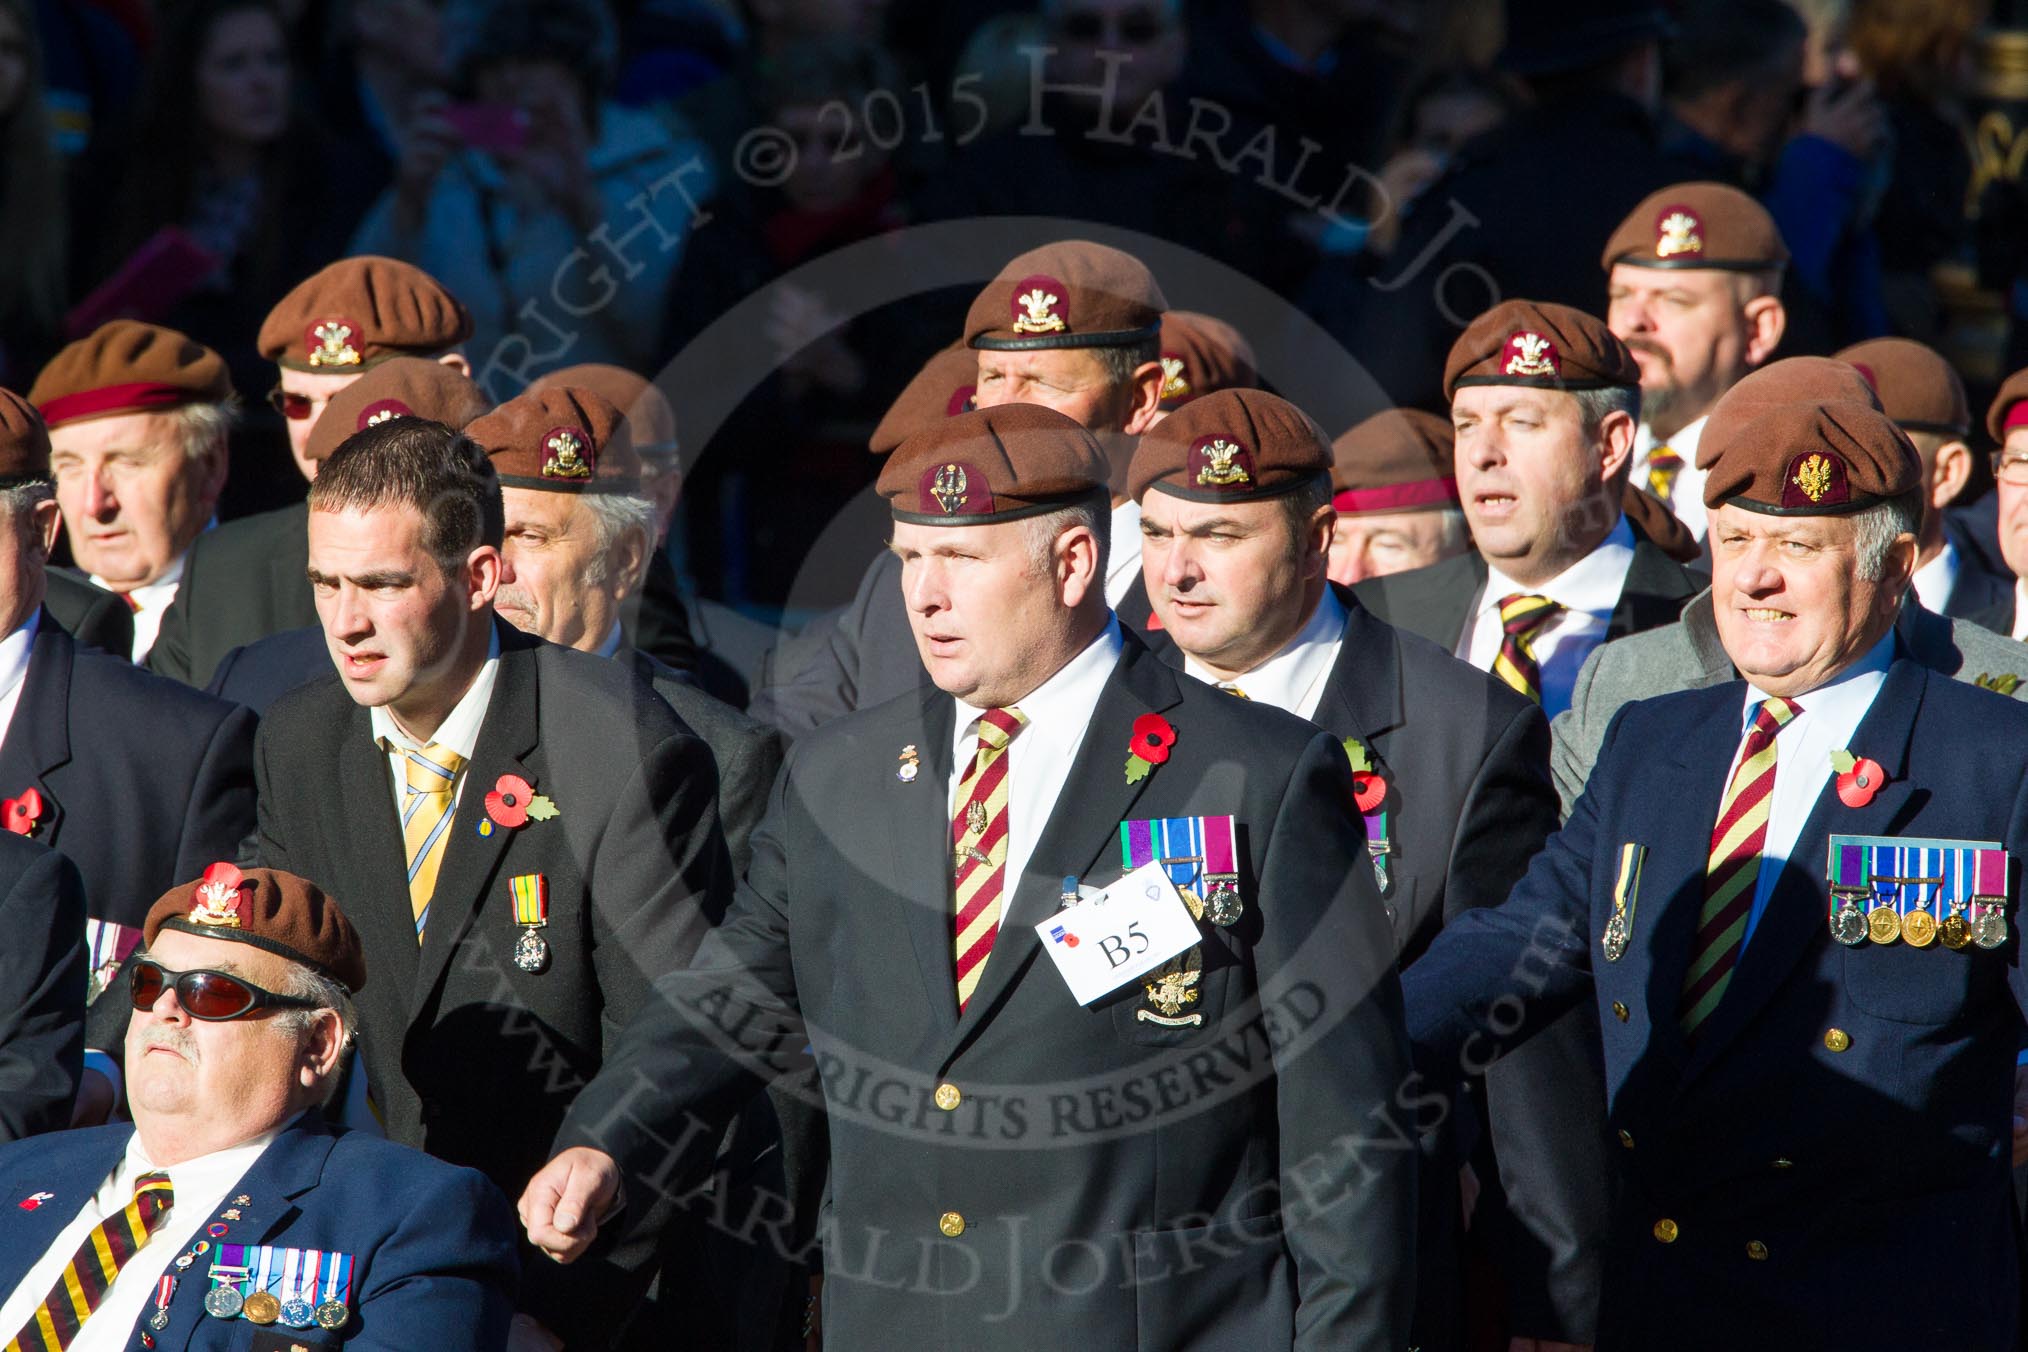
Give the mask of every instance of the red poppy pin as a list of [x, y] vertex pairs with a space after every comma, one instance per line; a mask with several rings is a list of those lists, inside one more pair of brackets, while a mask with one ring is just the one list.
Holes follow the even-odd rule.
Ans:
[[1369, 753], [1361, 740], [1355, 737], [1344, 738], [1343, 745], [1352, 769], [1356, 805], [1362, 814], [1372, 813], [1384, 802], [1388, 791], [1387, 781], [1373, 765]]
[[44, 803], [38, 789], [31, 785], [20, 794], [0, 801], [0, 815], [4, 815], [5, 829], [16, 834], [31, 835], [44, 812]]
[[545, 821], [559, 816], [558, 809], [548, 797], [535, 793], [531, 784], [520, 776], [504, 773], [484, 799], [487, 817], [479, 823], [479, 835], [490, 835], [495, 826], [508, 829], [518, 829], [530, 820]]
[[1165, 762], [1177, 737], [1174, 726], [1160, 714], [1148, 713], [1135, 719], [1125, 770], [1126, 781], [1130, 784], [1137, 783], [1148, 775], [1154, 766]]
[[21, 1210], [32, 1211], [37, 1209], [46, 1201], [54, 1200], [55, 1194], [45, 1191], [39, 1191], [22, 1200], [17, 1204]]
[[1836, 775], [1835, 786], [1839, 798], [1847, 807], [1860, 808], [1870, 803], [1877, 792], [1887, 779], [1884, 769], [1879, 763], [1869, 758], [1855, 757], [1848, 749], [1838, 748], [1831, 753], [1831, 764]]

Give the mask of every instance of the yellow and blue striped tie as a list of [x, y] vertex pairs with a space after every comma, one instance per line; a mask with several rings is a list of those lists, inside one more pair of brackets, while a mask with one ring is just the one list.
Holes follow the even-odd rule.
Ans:
[[4, 1352], [62, 1352], [74, 1342], [86, 1321], [102, 1303], [121, 1269], [158, 1229], [173, 1202], [172, 1182], [166, 1173], [148, 1173], [136, 1179], [134, 1198], [126, 1207], [99, 1223], [86, 1237], [28, 1323], [5, 1345]]
[[402, 756], [404, 781], [403, 807], [401, 817], [407, 863], [407, 878], [418, 945], [422, 942], [435, 885], [446, 847], [458, 774], [464, 769], [465, 758], [437, 743], [418, 749], [388, 745]]

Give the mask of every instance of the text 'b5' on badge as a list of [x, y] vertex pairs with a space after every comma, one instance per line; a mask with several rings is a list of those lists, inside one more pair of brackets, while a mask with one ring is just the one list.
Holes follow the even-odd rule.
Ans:
[[1200, 940], [1200, 929], [1159, 861], [1141, 866], [1107, 888], [1099, 898], [1065, 909], [1035, 926], [1043, 947], [1082, 1006], [1163, 964]]

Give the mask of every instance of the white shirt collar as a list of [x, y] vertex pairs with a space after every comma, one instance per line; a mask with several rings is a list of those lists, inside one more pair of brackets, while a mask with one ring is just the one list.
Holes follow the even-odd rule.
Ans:
[[[1872, 703], [1894, 658], [1896, 637], [1892, 628], [1854, 662], [1826, 683], [1794, 697], [1808, 715], [1821, 722], [1834, 722], [1856, 728], [1859, 718]], [[1751, 725], [1758, 705], [1770, 696], [1749, 681], [1743, 705], [1743, 728]]]
[[1216, 677], [1195, 658], [1185, 654], [1186, 674], [1219, 687], [1237, 687], [1247, 697], [1308, 718], [1314, 712], [1337, 656], [1347, 618], [1346, 611], [1327, 584], [1308, 622], [1282, 649], [1252, 669], [1229, 681]]
[[[1117, 618], [1109, 615], [1105, 629], [1075, 656], [1028, 695], [1014, 702], [1030, 726], [1043, 725], [1083, 728], [1088, 721], [1104, 685], [1119, 660], [1124, 642]], [[953, 734], [959, 762], [963, 764], [976, 732], [976, 722], [987, 710], [953, 697], [956, 712]]]
[[[437, 729], [430, 744], [446, 749], [469, 761], [473, 755], [497, 677], [500, 649], [498, 629], [492, 626], [489, 631], [488, 655], [471, 684]], [[422, 750], [425, 744], [416, 741], [400, 728], [386, 705], [369, 709], [370, 724], [376, 742], [387, 741], [395, 746]]]
[[[40, 608], [30, 611], [23, 623], [0, 640], [0, 700], [10, 704], [17, 698], [28, 668], [34, 640], [39, 630]], [[0, 722], [0, 730], [4, 730], [4, 722]]]
[[1648, 453], [1657, 445], [1666, 445], [1682, 457], [1686, 468], [1693, 467], [1702, 430], [1708, 419], [1708, 414], [1696, 419], [1667, 438], [1657, 438], [1645, 422], [1639, 428], [1635, 450], [1637, 464], [1645, 466]]
[[2028, 578], [2017, 581], [2015, 592], [2015, 609], [2011, 637], [2017, 641], [2028, 641]]
[[195, 1199], [209, 1195], [224, 1195], [279, 1135], [281, 1128], [275, 1128], [236, 1145], [166, 1167], [156, 1165], [148, 1156], [139, 1129], [130, 1138], [121, 1167], [130, 1170], [132, 1176], [155, 1172], [168, 1172], [178, 1204], [185, 1198]]
[[1546, 583], [1535, 587], [1522, 586], [1488, 562], [1488, 579], [1481, 596], [1480, 611], [1497, 610], [1503, 598], [1517, 593], [1544, 596], [1571, 611], [1580, 611], [1607, 622], [1618, 603], [1635, 545], [1631, 528], [1623, 515], [1600, 544]]
[[1956, 584], [1960, 569], [1960, 560], [1954, 547], [1947, 539], [1936, 556], [1916, 569], [1911, 579], [1911, 586], [1924, 608], [1942, 615]]
[[[177, 556], [155, 580], [129, 588], [123, 595], [133, 614], [133, 640], [130, 656], [137, 664], [146, 657], [158, 634], [163, 615], [177, 592], [185, 566], [186, 554]], [[93, 574], [88, 580], [107, 590], [118, 591], [116, 587]]]
[[1116, 608], [1130, 589], [1141, 570], [1141, 512], [1138, 502], [1130, 500], [1111, 509], [1111, 523], [1106, 575], [1104, 587], [1108, 605]]

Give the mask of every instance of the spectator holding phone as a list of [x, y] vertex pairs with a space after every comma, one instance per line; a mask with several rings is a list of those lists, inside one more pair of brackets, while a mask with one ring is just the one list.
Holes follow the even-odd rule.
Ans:
[[677, 141], [657, 118], [609, 101], [617, 57], [615, 23], [603, 0], [452, 0], [442, 18], [452, 64], [454, 100], [425, 100], [411, 125], [393, 185], [373, 207], [354, 240], [353, 251], [402, 257], [435, 275], [473, 311], [474, 333], [469, 349], [482, 386], [499, 399], [517, 393], [519, 380], [568, 364], [594, 360], [649, 371], [661, 364], [658, 336], [662, 299], [677, 266], [692, 218], [691, 200], [701, 201], [710, 177], [696, 149]]

